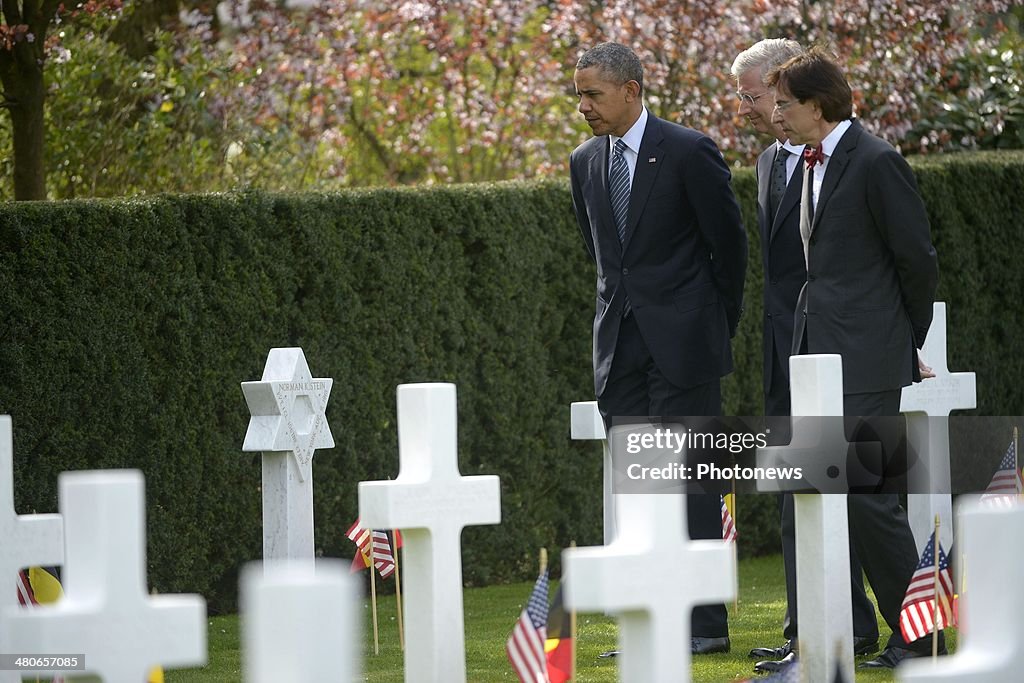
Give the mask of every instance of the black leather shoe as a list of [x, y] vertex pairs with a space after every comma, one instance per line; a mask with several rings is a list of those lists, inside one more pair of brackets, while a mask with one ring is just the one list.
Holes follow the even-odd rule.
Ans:
[[789, 654], [796, 651], [796, 643], [792, 640], [787, 640], [787, 642], [781, 646], [777, 647], [766, 647], [754, 648], [748, 653], [748, 657], [756, 659], [767, 660], [781, 660]]
[[699, 637], [695, 636], [691, 638], [691, 655], [697, 655], [719, 653], [725, 653], [729, 652], [731, 645], [728, 637]]
[[796, 652], [790, 652], [778, 660], [770, 660], [757, 662], [754, 666], [755, 672], [762, 673], [776, 673], [785, 669], [798, 660]]
[[599, 654], [599, 658], [612, 658], [617, 657], [621, 652], [617, 650], [609, 650], [611, 651], [606, 651]]
[[878, 637], [856, 637], [855, 635], [853, 645], [853, 651], [855, 656], [861, 656], [871, 654], [878, 651]]
[[[792, 640], [788, 640], [784, 645], [774, 648], [770, 647], [754, 648], [748, 654], [749, 658], [768, 660], [780, 660], [784, 658], [789, 654], [797, 651], [796, 643]], [[878, 650], [878, 637], [855, 637], [853, 643], [853, 651], [855, 656], [861, 656], [871, 654]]]
[[[897, 647], [888, 647], [875, 659], [863, 662], [857, 668], [872, 669], [878, 669], [880, 668], [891, 669], [895, 668], [899, 663], [906, 659], [929, 657], [931, 654], [930, 650], [924, 651], [913, 650]], [[939, 651], [939, 655], [946, 655], [948, 650], [943, 646]]]

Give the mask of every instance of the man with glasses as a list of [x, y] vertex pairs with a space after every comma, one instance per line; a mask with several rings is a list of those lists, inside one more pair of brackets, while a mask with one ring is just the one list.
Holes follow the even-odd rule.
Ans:
[[[738, 111], [759, 133], [773, 136], [774, 140], [759, 156], [755, 167], [758, 186], [758, 222], [761, 238], [764, 279], [763, 347], [764, 411], [765, 416], [790, 416], [789, 361], [793, 339], [794, 317], [798, 295], [806, 280], [806, 270], [799, 226], [799, 210], [802, 173], [798, 173], [804, 148], [803, 144], [792, 144], [779, 126], [772, 121], [775, 104], [775, 91], [764, 84], [764, 77], [769, 71], [803, 52], [798, 42], [785, 39], [764, 39], [740, 53], [733, 62], [731, 72], [737, 83]], [[761, 660], [754, 665], [756, 671], [775, 672], [795, 660], [798, 631], [797, 612], [795, 527], [792, 493], [783, 493], [778, 496], [781, 522], [781, 535], [787, 598], [787, 604], [783, 627], [784, 644], [778, 647], [762, 647], [751, 650], [750, 656]], [[878, 630], [874, 607], [864, 589], [861, 565], [851, 547], [851, 586], [855, 654], [866, 654], [877, 650]], [[773, 434], [788, 434], [788, 424], [773, 425]]]
[[[891, 145], [866, 131], [852, 117], [852, 92], [841, 70], [824, 49], [815, 48], [768, 72], [765, 83], [776, 90], [773, 120], [793, 143], [807, 145], [802, 170], [800, 237], [808, 276], [797, 301], [793, 353], [840, 354], [843, 373], [843, 411], [848, 425], [866, 423], [865, 416], [898, 416], [902, 387], [932, 375], [915, 350], [923, 344], [930, 324], [938, 273], [927, 214], [909, 165]], [[860, 664], [865, 668], [893, 668], [905, 659], [930, 654], [930, 638], [908, 643], [902, 638], [899, 620], [901, 603], [917, 564], [916, 545], [897, 493], [850, 493], [848, 501], [851, 540], [875, 594], [881, 614], [893, 631], [885, 650], [876, 659]], [[898, 436], [885, 424], [877, 433], [889, 454]], [[940, 652], [946, 653], [940, 633]]]

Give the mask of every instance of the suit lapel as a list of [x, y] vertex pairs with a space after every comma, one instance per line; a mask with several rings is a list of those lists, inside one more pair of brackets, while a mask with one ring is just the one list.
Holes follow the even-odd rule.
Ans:
[[854, 151], [862, 129], [855, 120], [840, 139], [832, 156], [829, 161], [815, 207], [815, 211], [811, 229], [812, 233], [820, 222], [822, 216], [833, 193], [848, 165], [850, 158], [850, 154]]
[[[637, 228], [639, 219], [655, 181], [659, 169], [664, 162], [665, 152], [661, 146], [663, 139], [660, 120], [648, 112], [648, 118], [638, 155], [631, 188], [626, 234], [623, 251], [627, 248]], [[610, 199], [608, 203], [610, 212]]]
[[761, 217], [759, 224], [762, 228], [762, 240], [766, 239], [767, 235], [772, 232], [772, 222], [774, 217], [770, 215], [769, 191], [771, 183], [773, 163], [777, 145], [774, 143], [760, 154], [756, 162], [758, 193], [757, 199], [759, 216]]
[[608, 183], [609, 137], [604, 135], [599, 144], [593, 144], [591, 155], [587, 162], [590, 177], [594, 179], [592, 186], [594, 204], [598, 209], [599, 213], [598, 230], [604, 230], [607, 236], [611, 236], [616, 244], [619, 244], [618, 234], [610, 201]]
[[797, 166], [793, 174], [788, 183], [777, 213], [772, 224], [770, 239], [774, 239], [780, 227], [785, 221], [789, 213], [797, 209], [799, 205], [802, 185], [802, 175], [803, 163], [802, 159], [798, 159]]

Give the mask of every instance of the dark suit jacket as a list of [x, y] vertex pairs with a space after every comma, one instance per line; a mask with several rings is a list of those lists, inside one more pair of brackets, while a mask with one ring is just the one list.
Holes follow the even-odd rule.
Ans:
[[806, 325], [808, 353], [837, 353], [842, 354], [844, 393], [850, 394], [896, 390], [920, 379], [915, 348], [922, 347], [930, 324], [938, 274], [936, 253], [932, 245], [927, 214], [909, 165], [891, 145], [865, 130], [854, 120], [829, 160], [812, 223], [807, 280], [797, 308], [794, 352]]
[[758, 156], [755, 168], [758, 186], [757, 214], [762, 248], [764, 283], [764, 314], [763, 337], [764, 365], [764, 391], [767, 397], [771, 386], [776, 354], [785, 373], [782, 384], [788, 387], [788, 361], [793, 344], [794, 314], [799, 293], [806, 279], [806, 270], [799, 228], [799, 206], [802, 178], [800, 161], [789, 182], [776, 216], [769, 216], [769, 192], [777, 144], [773, 143]]
[[597, 267], [597, 299], [593, 331], [595, 390], [598, 397], [603, 394], [613, 359], [626, 295], [649, 350], [660, 371], [676, 386], [686, 389], [718, 378], [733, 370], [730, 343], [741, 315], [747, 245], [739, 209], [730, 185], [731, 175], [716, 145], [701, 133], [657, 118], [649, 113], [631, 189], [626, 240], [620, 246], [608, 194], [609, 136], [591, 137], [570, 155], [573, 205], [586, 246]]

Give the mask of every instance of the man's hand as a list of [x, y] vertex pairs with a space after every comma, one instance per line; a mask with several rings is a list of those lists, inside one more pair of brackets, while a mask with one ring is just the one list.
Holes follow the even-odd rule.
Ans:
[[917, 356], [920, 374], [922, 379], [933, 378], [937, 376], [931, 367], [924, 360], [920, 349], [917, 349]]

